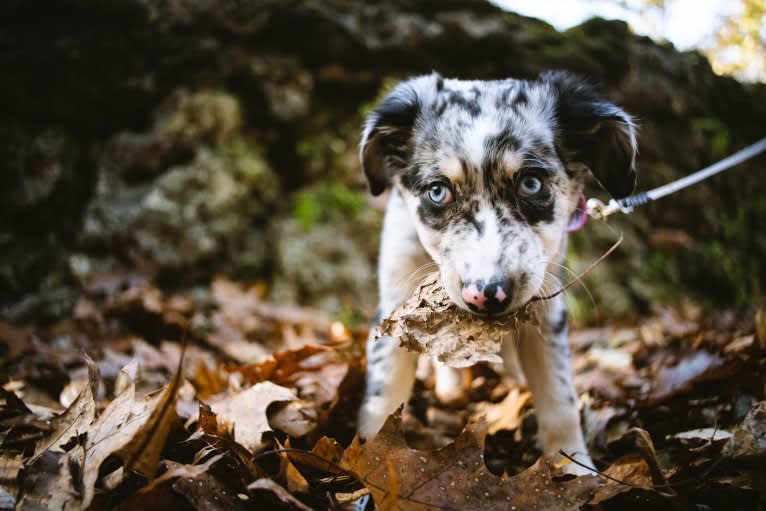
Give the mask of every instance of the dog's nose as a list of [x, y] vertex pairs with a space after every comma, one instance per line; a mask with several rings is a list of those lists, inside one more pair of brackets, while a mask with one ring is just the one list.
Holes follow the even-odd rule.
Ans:
[[465, 302], [472, 311], [492, 314], [497, 314], [505, 311], [509, 305], [512, 297], [513, 284], [511, 280], [507, 278], [493, 278], [490, 282], [486, 284], [481, 280], [464, 282], [462, 292], [462, 296]]

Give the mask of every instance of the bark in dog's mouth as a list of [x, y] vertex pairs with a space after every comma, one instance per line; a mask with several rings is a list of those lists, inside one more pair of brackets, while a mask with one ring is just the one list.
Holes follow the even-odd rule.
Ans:
[[389, 316], [383, 319], [376, 333], [376, 337], [389, 336], [398, 338], [402, 346], [412, 351], [429, 354], [445, 364], [455, 367], [467, 367], [480, 361], [501, 362], [499, 352], [503, 340], [516, 325], [518, 321], [536, 322], [536, 316], [531, 310], [531, 301], [519, 308], [500, 315], [477, 314], [457, 306], [447, 293], [440, 280], [438, 271], [427, 276], [415, 289], [408, 299]]

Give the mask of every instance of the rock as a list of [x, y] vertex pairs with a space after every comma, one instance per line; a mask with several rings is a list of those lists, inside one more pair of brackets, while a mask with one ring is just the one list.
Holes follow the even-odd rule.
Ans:
[[[68, 283], [61, 273], [63, 250], [62, 242], [77, 228], [78, 216], [81, 212], [83, 195], [87, 193], [87, 188], [80, 178], [81, 152], [76, 140], [62, 128], [0, 122], [0, 316], [16, 317], [23, 311], [41, 311], [41, 317], [50, 317], [49, 312], [67, 308], [58, 304], [70, 302], [72, 291], [65, 289]], [[42, 283], [49, 296], [34, 296], [29, 293]], [[5, 310], [4, 305], [13, 306]]]
[[270, 113], [278, 120], [284, 122], [294, 121], [307, 115], [309, 111], [314, 79], [311, 73], [301, 67], [300, 61], [294, 57], [273, 55], [258, 57], [253, 57], [250, 67], [254, 81], [259, 84], [262, 92], [266, 99]]
[[[0, 238], [0, 309], [30, 298], [45, 304], [47, 289], [78, 287], [66, 264], [72, 252], [88, 258], [141, 260], [182, 277], [204, 278], [217, 271], [270, 280], [288, 296], [319, 300], [334, 309], [372, 293], [371, 287], [377, 233], [357, 231], [350, 218], [318, 220], [310, 232], [295, 223], [290, 211], [292, 192], [327, 181], [343, 181], [355, 194], [365, 191], [355, 161], [359, 127], [374, 98], [396, 79], [437, 70], [445, 75], [468, 78], [533, 77], [546, 68], [564, 68], [588, 76], [640, 120], [639, 189], [646, 189], [690, 173], [761, 137], [766, 116], [766, 87], [715, 75], [704, 57], [634, 35], [623, 22], [592, 19], [561, 34], [544, 22], [505, 12], [484, 0], [459, 0], [454, 2], [305, 0], [246, 2], [215, 0], [126, 0], [122, 2], [13, 0], [0, 4], [0, 68], [15, 70], [0, 81]], [[580, 318], [640, 313], [652, 299], [677, 297], [680, 289], [707, 297], [711, 302], [750, 303], [764, 279], [766, 181], [753, 178], [760, 162], [754, 161], [656, 204], [643, 207], [631, 216], [609, 220], [614, 229], [625, 231], [624, 246], [585, 281], [596, 297], [596, 308], [582, 291], [571, 292]], [[609, 230], [589, 229], [572, 236], [574, 271], [584, 268], [616, 238]], [[298, 257], [302, 250], [348, 261], [337, 286], [349, 295], [339, 300], [327, 285], [332, 259], [320, 270], [318, 257]], [[674, 249], [651, 245], [650, 233], [655, 227], [683, 232], [689, 244]], [[341, 233], [340, 249], [320, 237]], [[252, 179], [242, 166], [264, 170]], [[344, 275], [351, 270], [369, 272], [360, 278]], [[214, 194], [214, 205], [207, 204], [206, 194]], [[590, 193], [605, 197], [594, 184]]]
[[369, 315], [377, 305], [376, 280], [377, 248], [383, 213], [380, 209], [370, 207], [362, 194], [349, 191], [344, 185], [320, 185], [303, 191], [298, 196], [293, 214], [274, 222], [271, 233], [276, 242], [276, 260], [277, 270], [274, 297], [279, 300], [315, 305], [330, 313], [362, 313]]
[[[278, 181], [256, 146], [240, 137], [241, 114], [237, 100], [223, 93], [206, 91], [190, 93], [181, 89], [158, 108], [152, 128], [148, 133], [121, 133], [112, 138], [102, 156], [96, 192], [86, 213], [81, 240], [87, 246], [119, 246], [119, 253], [137, 262], [147, 262], [163, 270], [193, 270], [195, 266], [212, 262], [226, 266], [234, 273], [256, 275], [266, 260], [263, 232], [257, 225], [265, 219], [278, 194]], [[170, 163], [190, 156], [190, 161], [174, 165]]]

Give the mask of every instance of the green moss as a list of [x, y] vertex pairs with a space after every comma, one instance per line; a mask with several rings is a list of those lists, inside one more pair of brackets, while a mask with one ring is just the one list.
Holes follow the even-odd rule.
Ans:
[[279, 180], [264, 158], [262, 148], [257, 144], [242, 138], [237, 138], [223, 147], [220, 152], [223, 157], [227, 171], [233, 175], [234, 179], [253, 194], [257, 195], [258, 201], [253, 201], [253, 214], [267, 214], [270, 207], [277, 199], [279, 195]]
[[730, 136], [728, 127], [720, 119], [709, 118], [699, 118], [693, 119], [691, 123], [693, 128], [704, 133], [709, 136], [711, 153], [714, 158], [722, 158], [729, 153]]
[[339, 216], [346, 219], [355, 219], [364, 205], [365, 198], [362, 193], [350, 190], [344, 183], [338, 182], [324, 183], [312, 189], [299, 193], [295, 201], [294, 214], [304, 232], [309, 232], [317, 222], [325, 222]]

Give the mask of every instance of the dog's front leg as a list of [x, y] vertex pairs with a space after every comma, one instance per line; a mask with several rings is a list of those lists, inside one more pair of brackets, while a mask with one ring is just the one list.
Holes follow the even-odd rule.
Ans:
[[[390, 337], [375, 338], [374, 327], [367, 342], [367, 368], [365, 397], [359, 412], [359, 432], [362, 438], [371, 438], [378, 432], [389, 415], [410, 398], [419, 354], [400, 348], [398, 339]], [[381, 318], [386, 317], [405, 300], [416, 284], [432, 266], [431, 260], [425, 252], [409, 219], [404, 202], [394, 189], [388, 205], [383, 228], [379, 266], [380, 303], [378, 313]]]
[[[581, 427], [576, 392], [574, 387], [567, 336], [566, 310], [561, 297], [555, 297], [544, 306], [540, 328], [524, 323], [519, 325], [518, 353], [522, 368], [533, 397], [538, 425], [538, 435], [545, 452], [559, 459], [558, 451], [562, 450], [584, 465], [593, 466], [586, 447]], [[574, 463], [569, 463], [564, 469], [571, 473], [582, 474], [590, 472]]]

